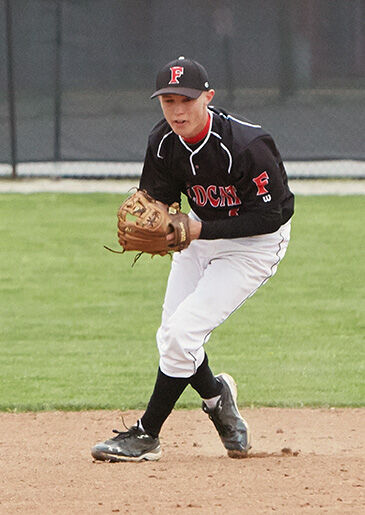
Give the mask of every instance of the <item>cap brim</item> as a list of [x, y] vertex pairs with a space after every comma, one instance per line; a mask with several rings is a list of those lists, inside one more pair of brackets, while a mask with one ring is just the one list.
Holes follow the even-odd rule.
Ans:
[[194, 88], [172, 87], [166, 87], [168, 88], [163, 88], [154, 92], [152, 96], [150, 97], [151, 99], [156, 97], [157, 96], [165, 94], [173, 94], [185, 96], [193, 99], [197, 99], [201, 94], [203, 90], [192, 89]]

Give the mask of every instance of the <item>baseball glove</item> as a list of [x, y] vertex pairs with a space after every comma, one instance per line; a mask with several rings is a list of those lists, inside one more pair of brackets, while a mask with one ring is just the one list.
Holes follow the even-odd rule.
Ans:
[[[189, 218], [185, 213], [181, 213], [177, 202], [168, 208], [161, 204], [143, 190], [138, 190], [124, 201], [118, 211], [118, 240], [124, 251], [136, 251], [149, 253], [153, 255], [157, 254], [163, 256], [171, 252], [183, 250], [190, 244]], [[171, 233], [174, 235], [171, 241], [167, 241], [166, 236]]]

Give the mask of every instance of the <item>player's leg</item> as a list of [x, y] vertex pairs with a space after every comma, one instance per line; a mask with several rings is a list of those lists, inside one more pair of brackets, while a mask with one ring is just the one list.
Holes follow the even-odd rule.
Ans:
[[[181, 394], [189, 383], [191, 378], [178, 378], [167, 376], [159, 368], [153, 392], [143, 417], [131, 428], [124, 432], [115, 431], [118, 435], [104, 442], [97, 443], [92, 450], [92, 455], [96, 460], [111, 461], [129, 461], [158, 460], [161, 455], [159, 436], [161, 428]], [[223, 385], [217, 380], [209, 369], [207, 356], [198, 370], [196, 376], [200, 378], [200, 384], [207, 396], [220, 395]]]
[[[163, 316], [161, 326], [157, 334], [160, 356], [160, 367], [154, 391], [146, 411], [141, 420], [148, 434], [157, 435], [177, 400], [189, 382], [204, 400], [204, 408], [217, 427], [221, 418], [233, 417], [240, 429], [239, 433], [224, 435], [224, 442], [227, 448], [235, 446], [245, 450], [249, 447], [247, 426], [238, 411], [236, 401], [237, 393], [234, 381], [227, 374], [215, 377], [210, 369], [203, 345], [207, 340], [212, 330], [221, 323], [265, 282], [268, 278], [274, 274], [278, 263], [285, 253], [289, 235], [283, 229], [281, 233], [253, 239], [239, 239], [233, 243], [228, 241], [212, 242], [192, 242], [196, 244], [175, 257], [170, 276], [164, 305], [170, 307], [168, 315]], [[189, 283], [190, 257], [189, 249], [200, 263], [199, 272], [195, 277], [201, 276], [194, 289], [183, 284]], [[176, 302], [175, 292], [181, 284], [185, 295]], [[221, 401], [225, 399], [223, 410]], [[221, 414], [217, 414], [217, 405]], [[226, 252], [229, 244], [230, 251]]]
[[216, 386], [207, 394], [206, 385], [213, 385], [212, 381], [206, 381], [207, 376], [214, 377], [204, 358], [203, 345], [212, 330], [221, 323], [275, 273], [279, 262], [285, 254], [289, 238], [290, 226], [282, 229], [279, 233], [256, 238], [237, 240], [228, 252], [223, 242], [221, 250], [215, 249], [216, 254], [205, 271], [194, 292], [184, 299], [170, 318], [161, 327], [158, 334], [160, 354], [160, 365], [163, 371], [182, 376], [203, 359], [196, 372], [190, 379], [190, 384], [196, 389], [203, 399], [203, 408], [213, 422], [230, 457], [244, 457], [250, 447], [250, 436], [247, 423], [240, 414], [237, 405], [237, 390], [233, 378], [227, 374], [221, 374], [213, 379], [221, 384], [220, 394]]
[[[135, 429], [118, 447], [119, 451], [118, 459], [131, 461], [129, 455], [131, 450], [138, 453], [138, 459], [158, 459], [160, 455], [158, 432], [179, 397], [189, 382], [205, 399], [203, 407], [215, 425], [229, 455], [233, 457], [243, 457], [249, 448], [249, 437], [248, 426], [239, 413], [236, 402], [237, 393], [234, 381], [228, 374], [221, 374], [215, 378], [210, 370], [203, 346], [213, 329], [218, 325], [247, 298], [275, 272], [278, 263], [285, 253], [288, 237], [284, 230], [279, 238], [274, 234], [272, 238], [247, 239], [237, 240], [228, 254], [226, 244], [216, 245], [212, 242], [195, 242], [200, 248], [195, 254], [200, 260], [196, 267], [194, 279], [195, 289], [189, 284], [184, 288], [178, 304], [173, 297], [177, 287], [187, 281], [186, 276], [185, 259], [178, 259], [171, 272], [164, 305], [166, 309], [158, 335], [158, 341], [161, 359], [160, 364], [165, 363], [171, 374], [159, 369], [154, 391], [142, 420], [136, 426], [142, 433], [137, 436]], [[168, 359], [171, 348], [163, 344], [161, 334], [166, 326], [176, 326], [178, 335], [173, 344], [172, 360]], [[187, 350], [184, 345], [192, 335], [196, 345]], [[200, 327], [201, 336], [197, 346], [197, 327]], [[185, 353], [185, 371], [180, 357]], [[144, 440], [145, 444], [142, 450], [138, 440]], [[197, 316], [200, 312], [202, 319], [197, 325]], [[219, 400], [214, 408], [210, 402], [215, 400]], [[232, 295], [227, 300], [226, 292], [232, 291]], [[189, 332], [189, 324], [196, 329]], [[106, 459], [99, 456], [92, 455], [98, 459]], [[175, 256], [181, 258], [185, 252]], [[212, 286], [216, 279], [212, 295]], [[188, 250], [195, 250], [191, 245]], [[207, 267], [203, 274], [201, 270]], [[185, 313], [182, 319], [180, 313]], [[103, 443], [110, 445], [111, 441]], [[175, 350], [180, 346], [180, 351]]]
[[210, 258], [202, 276], [196, 285], [195, 289], [181, 301], [172, 314], [164, 319], [156, 335], [160, 354], [160, 367], [163, 373], [172, 377], [192, 377], [204, 360], [204, 346], [212, 331], [222, 323], [266, 282], [276, 271], [278, 264], [285, 254], [289, 239], [290, 226], [286, 225], [280, 230], [272, 234], [249, 238], [240, 238], [232, 240], [199, 241], [203, 252], [210, 254]]
[[200, 249], [201, 245], [197, 241], [193, 241], [188, 248], [173, 255], [170, 272], [167, 283], [162, 312], [162, 324], [173, 314], [180, 303], [195, 290], [197, 284], [201, 278], [209, 262], [210, 258], [209, 254], [203, 255]]
[[[193, 293], [206, 268], [209, 264], [212, 252], [210, 248], [214, 245], [211, 241], [209, 246], [194, 241], [187, 249], [174, 255], [166, 290], [163, 308], [161, 326], [164, 326], [182, 302]], [[175, 404], [190, 381], [189, 377], [177, 377], [173, 374], [166, 374], [159, 368], [153, 392], [145, 412], [141, 419], [141, 423], [148, 433], [154, 436], [158, 435], [164, 422], [171, 412]], [[218, 397], [222, 389], [222, 385], [214, 376], [208, 365], [208, 358], [206, 357], [193, 372], [200, 386], [206, 397]]]
[[[117, 432], [117, 436], [104, 442], [98, 443], [92, 450], [92, 454], [95, 459], [109, 461], [129, 461], [156, 460], [160, 458], [161, 452], [158, 435], [164, 422], [172, 410], [176, 402], [189, 383], [189, 378], [176, 378], [165, 375], [159, 367], [153, 391], [144, 415], [135, 426], [124, 432]], [[203, 267], [207, 265], [208, 260], [204, 261], [193, 243], [189, 248], [180, 253], [174, 254], [165, 297], [162, 316], [162, 321], [166, 321], [174, 312], [181, 301], [193, 292], [203, 273]], [[214, 385], [205, 390], [209, 396], [210, 392], [214, 394], [220, 392], [221, 384], [216, 380], [211, 372], [207, 374], [207, 361], [202, 368], [206, 383], [210, 381]]]
[[[187, 386], [191, 383], [192, 377], [185, 378], [170, 376], [166, 374], [159, 368], [153, 392], [149, 401], [147, 408], [140, 421], [141, 424], [148, 434], [157, 437], [159, 434], [163, 424], [173, 409], [177, 401]], [[208, 365], [208, 358], [206, 355], [205, 358], [194, 376], [195, 381], [199, 382], [200, 389], [203, 391], [206, 398], [215, 397], [220, 395], [222, 390], [222, 384], [216, 379]]]

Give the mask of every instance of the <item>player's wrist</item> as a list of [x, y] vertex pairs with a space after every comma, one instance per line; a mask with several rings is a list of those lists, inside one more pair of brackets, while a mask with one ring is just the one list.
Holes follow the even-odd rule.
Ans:
[[200, 236], [201, 231], [202, 227], [202, 223], [199, 221], [194, 220], [190, 218], [189, 220], [190, 238], [192, 240], [194, 239], [198, 239]]

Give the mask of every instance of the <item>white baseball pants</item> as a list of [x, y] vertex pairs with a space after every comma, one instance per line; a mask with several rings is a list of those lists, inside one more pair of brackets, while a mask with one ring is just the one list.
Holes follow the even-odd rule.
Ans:
[[204, 346], [213, 330], [222, 323], [269, 279], [275, 274], [279, 263], [284, 256], [290, 239], [290, 220], [274, 233], [245, 238], [209, 240], [194, 240], [187, 249], [174, 254], [163, 306], [162, 320], [156, 336], [160, 357], [160, 367], [163, 373], [169, 376], [186, 378], [193, 375], [204, 359]]

